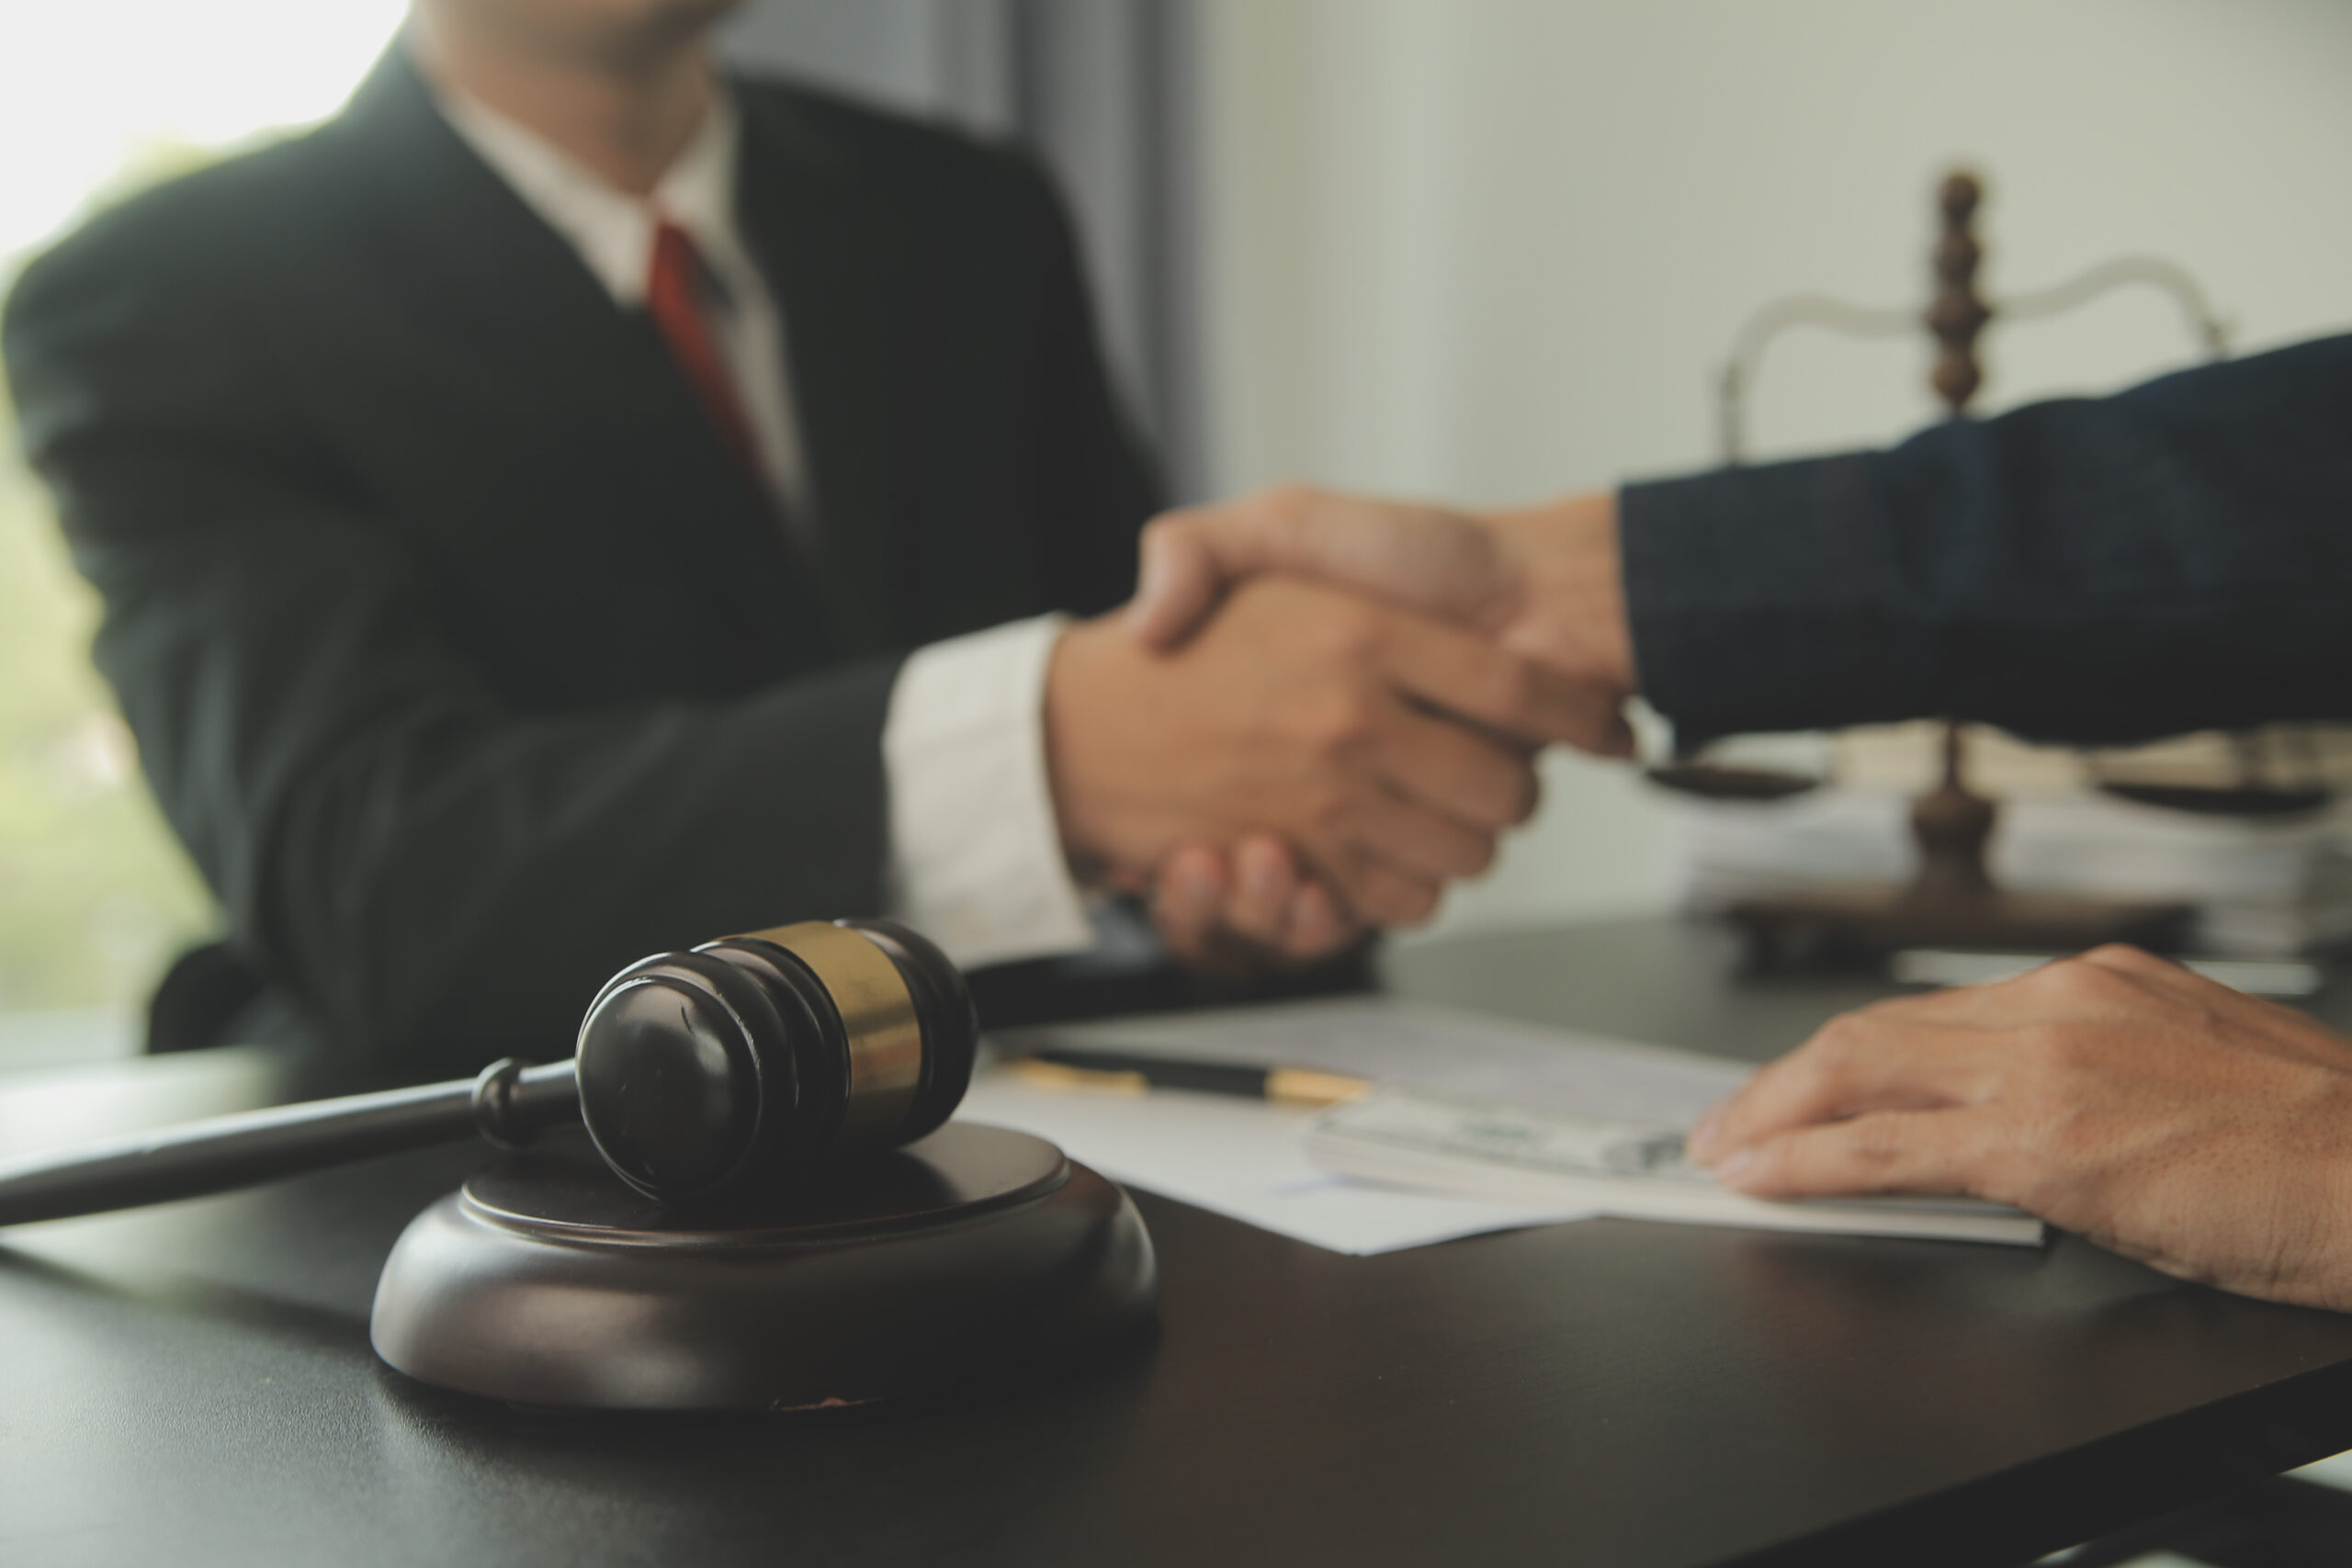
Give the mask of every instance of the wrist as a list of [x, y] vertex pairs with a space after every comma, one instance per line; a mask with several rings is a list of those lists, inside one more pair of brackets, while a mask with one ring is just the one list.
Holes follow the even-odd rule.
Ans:
[[1049, 791], [1063, 854], [1074, 878], [1082, 884], [1102, 886], [1114, 862], [1113, 847], [1116, 836], [1110, 822], [1095, 755], [1101, 729], [1091, 717], [1102, 713], [1105, 694], [1116, 684], [1111, 663], [1123, 652], [1121, 634], [1103, 618], [1074, 623], [1063, 630], [1048, 659], [1043, 698], [1043, 736]]
[[1607, 491], [1570, 495], [1538, 506], [1489, 513], [1484, 519], [1497, 538], [1516, 588], [1516, 602], [1502, 633], [1506, 645], [1575, 679], [1629, 694], [1637, 684], [1623, 583], [1616, 495]]

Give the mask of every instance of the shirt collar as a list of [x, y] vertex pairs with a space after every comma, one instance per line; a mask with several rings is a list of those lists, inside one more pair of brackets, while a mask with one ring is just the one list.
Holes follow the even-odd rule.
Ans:
[[725, 287], [740, 289], [750, 264], [734, 220], [734, 197], [741, 124], [731, 93], [718, 83], [708, 112], [649, 197], [639, 197], [611, 185], [534, 130], [454, 89], [435, 87], [436, 101], [453, 128], [538, 216], [573, 245], [586, 266], [619, 305], [632, 308], [644, 302], [656, 217], [666, 217], [684, 230]]

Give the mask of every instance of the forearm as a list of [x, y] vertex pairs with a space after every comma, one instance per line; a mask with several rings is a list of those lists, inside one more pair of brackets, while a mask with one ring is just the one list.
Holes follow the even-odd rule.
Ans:
[[1947, 715], [1994, 722], [2031, 736], [2096, 742], [2352, 711], [2352, 337], [2169, 378], [2109, 399], [2039, 404], [1985, 423], [1939, 426], [1888, 452], [1744, 468], [1626, 489], [1621, 499], [1621, 536], [1635, 660], [1645, 692], [1687, 738]]

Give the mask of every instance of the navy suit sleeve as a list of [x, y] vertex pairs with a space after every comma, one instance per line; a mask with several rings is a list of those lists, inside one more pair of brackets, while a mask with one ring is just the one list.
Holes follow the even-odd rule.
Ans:
[[2034, 739], [2113, 743], [2211, 728], [2352, 716], [2352, 335], [2167, 376], [2110, 398], [2041, 402], [1988, 421], [1939, 424], [1889, 450], [1748, 468], [1627, 487], [1620, 499], [1626, 589], [1643, 689], [1686, 739], [1943, 716], [1990, 722]]

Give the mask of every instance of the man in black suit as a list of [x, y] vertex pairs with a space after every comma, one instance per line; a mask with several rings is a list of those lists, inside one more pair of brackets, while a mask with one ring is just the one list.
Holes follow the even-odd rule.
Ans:
[[1113, 413], [1066, 225], [1046, 182], [1020, 157], [801, 90], [720, 78], [706, 45], [729, 0], [418, 0], [408, 34], [325, 129], [154, 191], [101, 217], [28, 269], [9, 305], [5, 346], [29, 453], [55, 490], [77, 562], [107, 601], [97, 648], [165, 810], [226, 908], [233, 950], [270, 982], [263, 1013], [418, 1074], [566, 1047], [578, 1009], [605, 975], [640, 953], [801, 918], [898, 912], [973, 963], [1070, 951], [1089, 939], [1078, 886], [1136, 887], [1187, 840], [1297, 845], [1332, 893], [1232, 902], [1228, 924], [1295, 954], [1329, 951], [1358, 922], [1417, 919], [1532, 805], [1526, 744], [1573, 730], [1575, 696], [1476, 637], [1329, 590], [1283, 585], [1239, 598], [1182, 657], [1149, 657], [1097, 615], [1125, 596], [1152, 488]]

